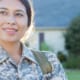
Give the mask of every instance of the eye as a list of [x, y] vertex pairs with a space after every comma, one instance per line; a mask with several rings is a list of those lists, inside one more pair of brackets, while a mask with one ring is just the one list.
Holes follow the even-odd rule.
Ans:
[[0, 15], [7, 15], [8, 14], [7, 11], [0, 11]]
[[16, 13], [15, 15], [16, 17], [20, 17], [25, 16], [21, 13]]

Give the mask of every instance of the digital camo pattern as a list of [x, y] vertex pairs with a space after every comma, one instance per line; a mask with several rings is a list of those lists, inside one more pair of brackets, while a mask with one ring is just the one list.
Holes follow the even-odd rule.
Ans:
[[67, 80], [66, 76], [65, 75], [64, 71], [61, 65], [56, 57], [57, 56], [52, 53], [47, 54], [45, 55], [49, 58], [48, 59], [51, 63], [53, 68], [53, 72], [48, 74], [43, 75], [39, 66], [37, 62], [34, 57], [34, 56], [30, 50], [23, 45], [23, 50], [21, 59], [18, 65], [16, 63], [8, 54], [1, 46], [0, 49], [0, 80]]

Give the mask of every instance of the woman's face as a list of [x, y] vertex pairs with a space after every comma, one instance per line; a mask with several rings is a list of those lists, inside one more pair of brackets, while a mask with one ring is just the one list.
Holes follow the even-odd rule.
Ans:
[[25, 6], [18, 0], [0, 0], [0, 40], [4, 41], [13, 42], [19, 41], [21, 39], [28, 28], [28, 25], [27, 27], [28, 23], [28, 15], [27, 17]]

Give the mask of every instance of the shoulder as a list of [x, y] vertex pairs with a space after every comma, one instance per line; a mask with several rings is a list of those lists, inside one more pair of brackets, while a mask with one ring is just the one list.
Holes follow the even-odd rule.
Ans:
[[52, 63], [56, 62], [54, 63], [60, 63], [58, 59], [56, 54], [54, 52], [48, 51], [39, 51], [44, 54], [46, 54], [44, 55], [48, 58], [48, 62], [49, 61]]
[[57, 57], [57, 55], [55, 53], [46, 51], [43, 51], [48, 59], [49, 63], [50, 62], [52, 66], [52, 74], [51, 72], [52, 76], [52, 80], [54, 76], [56, 78], [62, 78], [59, 80], [67, 80], [66, 73], [65, 75], [65, 70], [64, 70], [62, 65]]
[[56, 54], [52, 52], [48, 51], [42, 51], [46, 54], [45, 55], [48, 59], [48, 60], [51, 64], [53, 68], [53, 71], [60, 69], [62, 70], [63, 66], [62, 68], [62, 65], [59, 60]]
[[[49, 62], [51, 64], [52, 68], [53, 71], [55, 66], [60, 64], [59, 60], [58, 59], [56, 54], [52, 52], [48, 51], [41, 51], [37, 50], [39, 51], [34, 50], [31, 50], [34, 54], [35, 52], [34, 56], [35, 54], [37, 58], [41, 63], [45, 62]], [[46, 65], [46, 64], [45, 63], [45, 65]]]
[[[41, 63], [44, 63], [43, 59], [44, 57], [43, 56], [45, 55], [48, 60], [50, 63], [52, 67], [52, 72], [50, 74], [50, 80], [54, 80], [52, 79], [56, 80], [54, 79], [58, 78], [58, 80], [67, 80], [64, 70], [59, 60], [58, 59], [56, 54], [52, 52], [48, 51], [38, 51], [34, 50], [32, 51], [39, 54], [45, 54], [43, 55], [39, 56], [39, 58], [41, 61]], [[40, 59], [40, 57], [41, 57], [41, 58]], [[46, 62], [46, 61], [45, 60], [45, 62]]]

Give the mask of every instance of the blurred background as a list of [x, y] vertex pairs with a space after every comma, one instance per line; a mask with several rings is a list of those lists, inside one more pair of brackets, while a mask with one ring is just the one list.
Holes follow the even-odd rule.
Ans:
[[61, 62], [63, 66], [64, 67], [69, 80], [80, 80], [80, 0], [33, 0], [33, 4], [35, 12], [35, 16], [34, 20], [35, 30], [33, 34], [32, 32], [32, 35], [27, 42], [25, 42], [26, 45], [32, 48], [39, 50], [44, 50], [51, 51], [56, 54], [57, 54], [57, 56]]

